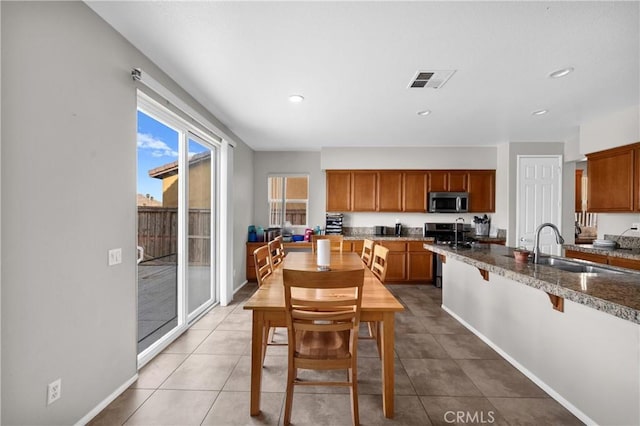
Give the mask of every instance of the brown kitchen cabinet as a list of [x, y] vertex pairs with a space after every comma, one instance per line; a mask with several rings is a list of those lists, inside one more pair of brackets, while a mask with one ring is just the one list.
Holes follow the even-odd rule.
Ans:
[[604, 264], [608, 264], [608, 255], [603, 255], [583, 252], [571, 250], [565, 250], [565, 257], [580, 259], [593, 262]]
[[407, 212], [426, 212], [428, 180], [428, 173], [425, 171], [409, 171], [403, 172], [402, 189], [402, 211]]
[[407, 260], [406, 243], [404, 242], [388, 241], [376, 241], [376, 244], [379, 244], [389, 249], [387, 260], [387, 267], [385, 283], [403, 282], [407, 280]]
[[377, 211], [378, 173], [374, 171], [354, 171], [352, 175], [353, 186], [352, 190], [353, 198], [353, 211], [365, 212], [368, 211]]
[[436, 170], [432, 171], [429, 171], [429, 192], [463, 192], [467, 191], [468, 175], [468, 171], [464, 170], [453, 171], [441, 170]]
[[423, 248], [424, 241], [394, 241], [382, 240], [375, 243], [389, 248], [387, 272], [385, 282], [387, 284], [394, 284], [421, 282], [424, 283], [431, 282], [432, 278], [432, 259], [433, 254]]
[[589, 253], [566, 249], [565, 252], [565, 257], [580, 259], [613, 266], [637, 270], [640, 270], [640, 260], [624, 258], [613, 256]]
[[352, 172], [348, 171], [326, 171], [326, 211], [331, 212], [342, 212], [352, 210]]
[[399, 171], [380, 171], [378, 174], [378, 211], [385, 212], [398, 212], [403, 210], [403, 173]]
[[350, 170], [326, 170], [326, 190], [326, 212], [370, 212], [374, 211], [387, 212], [426, 212], [427, 196], [428, 192], [446, 191], [453, 192], [469, 192], [470, 196], [469, 212], [486, 213], [495, 211], [495, 170]]
[[640, 260], [624, 258], [609, 256], [609, 265], [613, 266], [620, 267], [637, 270], [640, 270]]
[[637, 164], [640, 160], [638, 155], [640, 144], [632, 144], [594, 153], [587, 154], [587, 174], [589, 179], [587, 203], [587, 210], [591, 212], [630, 212], [640, 210], [640, 197], [638, 193], [640, 176], [640, 166]]
[[469, 209], [469, 212], [487, 213], [488, 212], [495, 212], [495, 170], [471, 170], [468, 174]]
[[582, 182], [583, 170], [577, 169], [575, 172], [575, 212], [582, 212]]
[[423, 242], [409, 242], [407, 245], [408, 260], [407, 258], [407, 277], [408, 281], [431, 282], [433, 278], [432, 271], [433, 252], [424, 249]]

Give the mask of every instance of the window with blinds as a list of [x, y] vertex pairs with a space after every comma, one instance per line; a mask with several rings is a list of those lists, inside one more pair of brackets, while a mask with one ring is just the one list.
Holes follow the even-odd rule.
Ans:
[[268, 176], [269, 212], [269, 227], [283, 227], [286, 222], [290, 222], [292, 226], [308, 227], [308, 176], [304, 175], [289, 176], [279, 175]]

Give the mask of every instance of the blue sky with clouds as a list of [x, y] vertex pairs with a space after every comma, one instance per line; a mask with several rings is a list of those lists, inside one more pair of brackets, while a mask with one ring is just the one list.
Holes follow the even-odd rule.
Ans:
[[[137, 174], [138, 178], [138, 193], [144, 195], [148, 194], [158, 201], [162, 201], [162, 183], [161, 179], [151, 178], [148, 173], [150, 170], [178, 160], [179, 150], [179, 132], [171, 128], [138, 110], [137, 118], [138, 122], [137, 129], [137, 154], [138, 158], [137, 162], [138, 166]], [[190, 140], [188, 148], [190, 157], [195, 154], [209, 150], [195, 141]]]

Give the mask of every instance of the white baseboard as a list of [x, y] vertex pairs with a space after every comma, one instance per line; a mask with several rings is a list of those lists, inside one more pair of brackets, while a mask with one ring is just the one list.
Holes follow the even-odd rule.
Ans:
[[492, 341], [477, 330], [452, 311], [442, 304], [442, 308], [494, 350], [518, 370], [546, 392], [555, 400], [587, 425], [597, 425], [597, 423], [583, 412], [559, 394], [552, 388], [496, 345]]
[[111, 403], [119, 396], [131, 386], [138, 378], [138, 372], [133, 377], [129, 379], [95, 407], [75, 424], [75, 426], [84, 426], [95, 417]]
[[239, 286], [237, 287], [239, 288], [234, 289], [233, 292], [234, 295], [247, 284], [248, 284], [248, 280], [246, 280]]

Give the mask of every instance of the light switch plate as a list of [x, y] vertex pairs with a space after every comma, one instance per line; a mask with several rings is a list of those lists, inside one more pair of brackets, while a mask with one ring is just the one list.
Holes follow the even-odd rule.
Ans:
[[122, 249], [120, 248], [115, 248], [117, 249], [113, 249], [109, 250], [108, 255], [108, 265], [111, 266], [122, 263]]

